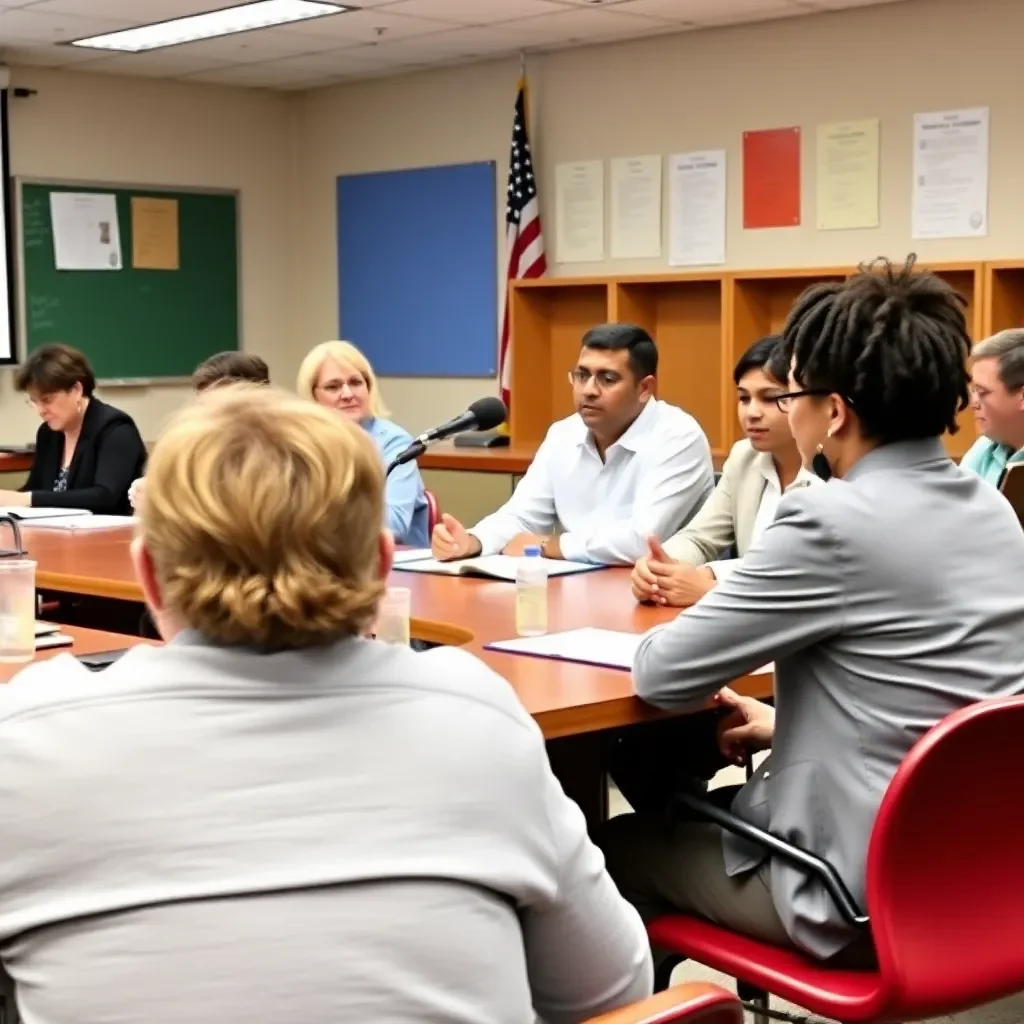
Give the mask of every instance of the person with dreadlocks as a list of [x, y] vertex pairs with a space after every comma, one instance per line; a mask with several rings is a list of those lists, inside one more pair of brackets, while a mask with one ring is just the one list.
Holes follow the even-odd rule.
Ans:
[[[814, 285], [796, 301], [783, 331], [791, 378], [777, 402], [786, 411], [802, 458], [830, 484], [791, 491], [780, 500], [775, 519], [731, 575], [672, 622], [645, 635], [632, 671], [638, 696], [664, 709], [696, 709], [714, 695], [723, 712], [718, 739], [724, 756], [743, 762], [756, 750], [773, 749], [746, 784], [725, 801], [735, 815], [831, 863], [860, 908], [865, 908], [865, 860], [874, 819], [887, 784], [916, 740], [951, 712], [981, 699], [1024, 693], [1024, 534], [1010, 506], [993, 487], [954, 464], [939, 440], [968, 402], [968, 334], [963, 301], [939, 276], [915, 270], [913, 256], [902, 266], [870, 264], [844, 282]], [[677, 908], [768, 943], [796, 949], [835, 966], [865, 966], [875, 958], [870, 934], [848, 923], [817, 878], [706, 821], [680, 820], [667, 829], [664, 812], [649, 811], [612, 819], [598, 838], [613, 878], [646, 919]], [[776, 710], [722, 687], [774, 660]]]

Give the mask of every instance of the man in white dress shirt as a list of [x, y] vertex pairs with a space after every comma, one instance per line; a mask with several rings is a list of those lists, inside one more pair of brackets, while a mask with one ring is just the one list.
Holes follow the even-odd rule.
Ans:
[[602, 324], [586, 332], [577, 364], [569, 374], [577, 414], [552, 424], [529, 469], [507, 504], [468, 530], [452, 516], [444, 515], [432, 534], [433, 556], [446, 560], [498, 553], [521, 555], [528, 546], [539, 546], [545, 557], [598, 564], [631, 565], [646, 552], [648, 536], [665, 539], [689, 521], [714, 489], [714, 475], [708, 438], [692, 415], [655, 398], [658, 355], [654, 342], [643, 328], [628, 324]]

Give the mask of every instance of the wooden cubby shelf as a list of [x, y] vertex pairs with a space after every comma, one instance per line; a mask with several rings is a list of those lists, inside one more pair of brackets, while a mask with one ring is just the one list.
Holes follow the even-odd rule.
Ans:
[[[547, 278], [513, 282], [510, 305], [513, 346], [511, 435], [516, 445], [537, 445], [552, 422], [573, 412], [567, 372], [574, 365], [582, 336], [591, 326], [603, 322], [633, 322], [647, 328], [659, 347], [659, 397], [686, 409], [701, 422], [719, 459], [739, 437], [731, 375], [735, 360], [755, 339], [780, 331], [795, 299], [812, 283], [842, 280], [854, 271], [852, 267], [809, 268]], [[950, 283], [966, 298], [973, 341], [1005, 327], [1024, 325], [1024, 261], [925, 264]], [[976, 436], [970, 411], [962, 416], [960, 432], [946, 439], [951, 455], [963, 455]]]

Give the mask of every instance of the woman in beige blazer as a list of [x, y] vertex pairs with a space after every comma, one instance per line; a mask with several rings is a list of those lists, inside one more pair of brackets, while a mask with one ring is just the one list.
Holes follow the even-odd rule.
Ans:
[[[779, 365], [781, 349], [778, 336], [768, 336], [754, 343], [741, 357], [734, 369], [739, 421], [747, 437], [735, 444], [726, 461], [715, 491], [689, 524], [661, 545], [652, 539], [648, 555], [637, 562], [632, 575], [632, 591], [639, 601], [682, 607], [689, 606], [729, 575], [774, 517], [778, 501], [787, 490], [814, 482], [817, 478], [804, 469], [785, 414], [779, 411], [773, 397], [786, 391], [787, 366]], [[740, 557], [720, 557], [730, 549]]]

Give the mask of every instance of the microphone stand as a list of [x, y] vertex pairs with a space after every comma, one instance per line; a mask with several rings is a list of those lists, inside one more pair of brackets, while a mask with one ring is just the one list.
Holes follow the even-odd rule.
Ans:
[[388, 465], [385, 474], [387, 478], [394, 469], [416, 459], [426, 452], [427, 444], [421, 441], [417, 440], [404, 451]]

